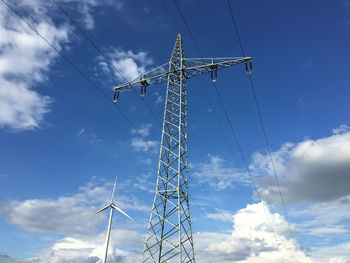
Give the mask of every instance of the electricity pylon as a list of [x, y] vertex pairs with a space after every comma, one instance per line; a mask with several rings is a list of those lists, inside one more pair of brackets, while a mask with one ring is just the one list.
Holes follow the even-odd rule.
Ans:
[[215, 83], [218, 70], [238, 64], [244, 63], [249, 74], [252, 69], [252, 57], [238, 58], [203, 58], [197, 59], [185, 58], [180, 33], [178, 35], [169, 63], [164, 64], [144, 74], [130, 82], [115, 88], [114, 101], [118, 101], [120, 89], [141, 88], [141, 97], [145, 95], [147, 86], [166, 83], [167, 85], [161, 142], [157, 178], [156, 191], [149, 221], [148, 228], [143, 250], [141, 262], [164, 263], [178, 262], [183, 263], [194, 263], [195, 259], [190, 214], [188, 193], [187, 128], [187, 90], [186, 81], [191, 77], [211, 72], [211, 79]]

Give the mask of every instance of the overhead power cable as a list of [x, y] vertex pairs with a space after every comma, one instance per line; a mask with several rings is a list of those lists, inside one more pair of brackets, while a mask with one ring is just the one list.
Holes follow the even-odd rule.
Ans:
[[[201, 212], [208, 221], [217, 232], [221, 235], [222, 235], [225, 240], [229, 242], [231, 241], [226, 234], [221, 231], [209, 216], [208, 214], [203, 207], [202, 207], [195, 201], [193, 197], [189, 195], [193, 203], [194, 204], [199, 208]], [[242, 238], [237, 232], [234, 228], [233, 230], [233, 234], [234, 232], [237, 237], [238, 237], [241, 242], [247, 242], [247, 240]], [[244, 244], [245, 247], [249, 250], [250, 250], [251, 246]]]
[[[59, 3], [55, 0], [51, 0], [60, 10], [70, 21], [84, 37], [92, 46], [103, 58], [108, 64], [112, 68], [123, 78], [125, 82], [128, 82], [127, 78], [126, 78], [118, 68], [114, 66], [110, 59], [95, 43], [88, 35], [73, 19]], [[156, 122], [160, 125], [161, 125], [160, 120], [159, 122], [158, 118], [146, 101], [141, 97], [141, 99], [150, 113], [151, 113]]]
[[[263, 200], [253, 179], [252, 174], [247, 161], [244, 154], [239, 142], [238, 138], [233, 128], [233, 126], [225, 107], [222, 99], [218, 89], [217, 88], [215, 82], [213, 82], [213, 85], [215, 89], [219, 99], [220, 104], [224, 112], [226, 119], [228, 123], [237, 148], [242, 159], [246, 170], [247, 170], [250, 180], [257, 195], [260, 201], [263, 202]], [[203, 57], [198, 45], [185, 18], [182, 13], [180, 8], [176, 1], [177, 0], [173, 0], [184, 24], [192, 40], [197, 51], [202, 59], [203, 59]], [[265, 204], [263, 207], [267, 220], [270, 220], [270, 217], [268, 216], [268, 212], [265, 206]], [[273, 228], [271, 224], [271, 230], [272, 228], [276, 241], [277, 241], [276, 231], [275, 233], [274, 226]]]
[[14, 14], [32, 30], [45, 42], [60, 56], [78, 72], [86, 81], [90, 83], [92, 87], [96, 89], [103, 96], [116, 107], [128, 123], [135, 131], [138, 136], [142, 139], [149, 148], [151, 148], [151, 146], [147, 141], [140, 133], [136, 127], [128, 117], [113, 101], [94, 81], [89, 78], [87, 74], [86, 74], [77, 66], [66, 56], [57, 48], [50, 42], [31, 24], [25, 19], [9, 4], [5, 1], [1, 0], [12, 13]]
[[[226, 145], [234, 158], [236, 156], [235, 155], [232, 148], [230, 143], [218, 118], [216, 114], [215, 109], [210, 99], [209, 98], [205, 85], [203, 83], [202, 79], [198, 79], [201, 83], [202, 88], [206, 97], [207, 101], [209, 105], [213, 110], [213, 114], [214, 118], [218, 125], [219, 129], [220, 130], [225, 141], [225, 147]], [[194, 177], [193, 178], [201, 187], [202, 191], [207, 195], [213, 204], [216, 208], [216, 211], [220, 214], [221, 214], [224, 219], [224, 221], [230, 226], [228, 227], [232, 227], [232, 224], [228, 223], [233, 220], [229, 218], [224, 214], [224, 213], [219, 210], [218, 211], [219, 206], [217, 202], [215, 200], [212, 195], [201, 182]], [[218, 232], [222, 233], [219, 229], [210, 218], [206, 212], [204, 208], [200, 207], [193, 199], [194, 204], [200, 209], [202, 213]], [[176, 28], [176, 25], [172, 18], [172, 15], [166, 6], [164, 0], [161, 0], [164, 6], [165, 11], [167, 12], [170, 19], [174, 27], [175, 25]], [[240, 240], [241, 239], [242, 239], [239, 235], [235, 229], [234, 228], [234, 232]], [[199, 48], [196, 50], [200, 52]], [[186, 24], [188, 28], [188, 24]], [[232, 161], [231, 157], [230, 160]], [[248, 245], [247, 248], [249, 248]]]
[[[225, 141], [225, 147], [226, 145], [234, 158], [235, 158], [235, 155], [232, 148], [230, 143], [218, 118], [213, 103], [212, 103], [206, 90], [206, 86], [203, 84], [203, 80], [200, 78], [198, 79], [200, 82], [203, 90], [207, 101], [209, 105], [213, 111], [212, 111], [214, 118], [215, 122], [216, 121], [219, 128]], [[187, 29], [190, 34], [192, 41], [194, 40], [192, 33], [189, 29], [190, 29], [188, 24], [187, 23], [185, 19], [181, 20], [184, 22]], [[170, 12], [166, 6], [164, 2], [164, 0], [162, 0], [164, 7], [170, 18], [172, 17]], [[177, 6], [178, 11], [180, 14], [181, 18], [185, 18], [184, 17], [179, 7], [175, 1], [175, 5]], [[203, 57], [199, 48], [197, 44], [195, 44], [196, 50], [200, 55], [202, 59]], [[176, 28], [175, 22], [174, 24], [173, 19], [171, 19], [172, 23]], [[234, 163], [231, 158], [232, 163]], [[195, 40], [194, 43], [196, 43]]]
[[[253, 81], [251, 74], [248, 74], [250, 84], [257, 111], [259, 119], [263, 133], [265, 141], [267, 147], [268, 153], [272, 168], [276, 183], [279, 193], [285, 216], [288, 223], [289, 231], [291, 235], [292, 236], [293, 236], [293, 232], [292, 231], [290, 222], [285, 203], [281, 190], [279, 180], [277, 174], [276, 168], [273, 160], [272, 153], [270, 145], [265, 127], [262, 116], [261, 109], [259, 105]], [[238, 40], [242, 55], [243, 56], [245, 56], [244, 46], [243, 45], [238, 28], [237, 22], [234, 16], [229, 0], [227, 0], [227, 3], [232, 21], [234, 28], [235, 33]]]
[[[207, 195], [211, 200], [216, 207], [216, 211], [222, 216], [224, 220], [229, 226], [230, 227], [232, 227], [232, 224], [228, 223], [234, 220], [227, 217], [224, 213], [219, 210], [218, 209], [219, 206], [218, 205], [216, 201], [215, 201], [210, 193], [201, 182], [193, 177], [197, 183], [201, 185], [202, 189]], [[195, 202], [191, 196], [190, 197], [197, 207], [199, 207], [203, 214], [219, 233], [223, 233], [220, 230], [214, 223], [210, 218], [208, 214], [206, 213], [205, 209], [201, 207]], [[238, 233], [234, 227], [233, 229], [233, 233], [242, 241], [243, 241], [243, 239]], [[250, 245], [244, 244], [245, 247], [249, 249], [252, 246]], [[224, 236], [227, 241], [230, 241], [225, 237], [227, 236]], [[244, 240], [244, 242], [247, 242], [247, 240]]]

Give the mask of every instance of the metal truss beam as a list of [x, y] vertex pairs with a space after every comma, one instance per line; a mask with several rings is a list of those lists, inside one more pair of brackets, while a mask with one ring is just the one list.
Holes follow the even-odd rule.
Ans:
[[187, 125], [187, 79], [203, 74], [211, 73], [212, 82], [216, 80], [218, 70], [244, 63], [249, 74], [252, 69], [252, 58], [248, 57], [242, 58], [229, 57], [225, 58], [185, 58], [180, 33], [178, 35], [169, 63], [164, 64], [142, 75], [130, 82], [115, 88], [115, 102], [119, 97], [119, 91], [132, 88], [141, 88], [141, 95], [145, 94], [147, 86], [167, 83], [166, 95], [157, 177], [156, 193], [155, 194], [142, 255], [141, 263], [195, 263], [195, 259], [190, 212], [188, 193], [188, 172]]

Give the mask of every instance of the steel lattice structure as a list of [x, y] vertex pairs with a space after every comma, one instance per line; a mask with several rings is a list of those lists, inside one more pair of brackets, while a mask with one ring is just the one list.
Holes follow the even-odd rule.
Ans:
[[141, 97], [146, 93], [146, 89], [148, 85], [167, 83], [166, 95], [157, 178], [157, 185], [141, 260], [142, 263], [169, 263], [173, 262], [186, 263], [194, 263], [195, 259], [190, 214], [188, 190], [188, 176], [187, 123], [187, 88], [186, 81], [191, 77], [207, 73], [211, 73], [212, 82], [216, 80], [217, 70], [238, 64], [245, 63], [247, 72], [252, 70], [251, 58], [209, 58], [193, 59], [185, 58], [180, 34], [179, 33], [169, 62], [146, 73], [133, 81], [115, 88], [114, 101], [118, 100], [120, 90], [141, 87]]

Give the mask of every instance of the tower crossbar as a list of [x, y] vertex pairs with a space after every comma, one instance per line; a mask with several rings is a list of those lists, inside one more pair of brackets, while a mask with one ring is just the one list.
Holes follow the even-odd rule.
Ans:
[[252, 57], [202, 58], [185, 58], [180, 34], [178, 34], [169, 63], [164, 64], [142, 75], [130, 82], [115, 88], [114, 100], [118, 100], [120, 90], [135, 88], [141, 88], [141, 96], [145, 95], [147, 86], [167, 83], [159, 159], [156, 189], [141, 260], [142, 263], [194, 263], [195, 259], [188, 191], [188, 160], [187, 137], [187, 79], [203, 74], [211, 73], [212, 82], [216, 80], [218, 70], [240, 64], [245, 64], [247, 72], [252, 70]]

